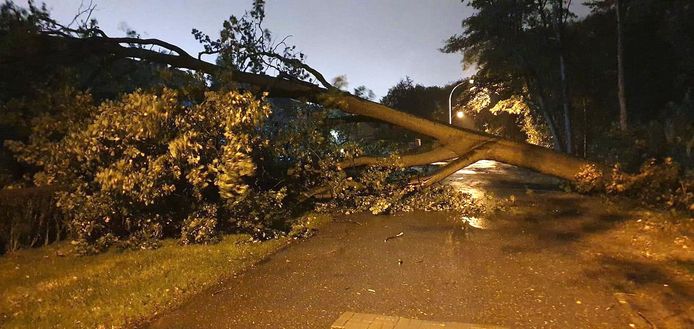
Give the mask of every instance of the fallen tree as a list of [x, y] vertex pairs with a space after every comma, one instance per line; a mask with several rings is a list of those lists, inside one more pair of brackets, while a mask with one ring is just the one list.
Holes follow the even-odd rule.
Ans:
[[[448, 165], [444, 166], [435, 173], [416, 181], [426, 185], [431, 185], [444, 179], [456, 171], [479, 160], [493, 160], [529, 169], [541, 173], [573, 181], [591, 162], [539, 146], [510, 140], [487, 134], [420, 118], [356, 96], [332, 86], [318, 71], [295, 59], [287, 59], [275, 54], [265, 53], [259, 55], [273, 57], [306, 70], [320, 82], [322, 86], [295, 79], [236, 71], [194, 57], [175, 45], [156, 39], [124, 38], [111, 38], [99, 31], [88, 37], [79, 37], [65, 33], [52, 31], [34, 35], [34, 41], [43, 45], [39, 51], [18, 52], [19, 56], [2, 58], [2, 65], [8, 65], [15, 61], [38, 59], [57, 62], [78, 61], [87, 54], [112, 58], [126, 58], [163, 64], [182, 69], [187, 69], [211, 75], [228, 75], [238, 88], [250, 90], [259, 93], [266, 93], [271, 97], [287, 97], [335, 108], [351, 114], [370, 118], [404, 128], [413, 132], [433, 138], [438, 146], [434, 150], [401, 156], [400, 165], [406, 167], [425, 165], [448, 160]], [[338, 164], [341, 169], [377, 164], [382, 158], [363, 156]], [[162, 48], [165, 52], [144, 48], [144, 46], [156, 46]]]
[[[439, 182], [458, 170], [479, 160], [493, 160], [533, 170], [545, 174], [573, 181], [591, 164], [594, 169], [599, 166], [578, 158], [542, 147], [432, 121], [396, 110], [351, 94], [329, 83], [322, 74], [303, 62], [303, 54], [296, 55], [283, 41], [272, 43], [268, 32], [260, 26], [264, 17], [263, 2], [256, 2], [251, 11], [239, 20], [233, 17], [224, 24], [224, 30], [220, 39], [214, 40], [198, 31], [193, 30], [196, 39], [202, 43], [205, 49], [195, 57], [176, 45], [154, 38], [143, 39], [134, 34], [123, 37], [112, 38], [98, 28], [96, 21], [83, 20], [77, 29], [62, 25], [49, 17], [47, 10], [30, 6], [30, 11], [24, 12], [11, 6], [4, 9], [9, 17], [16, 16], [15, 27], [1, 32], [19, 31], [20, 43], [10, 43], [0, 59], [0, 66], [6, 67], [22, 63], [42, 63], [45, 67], [81, 63], [87, 57], [107, 59], [107, 64], [122, 59], [146, 62], [194, 71], [216, 77], [235, 84], [235, 88], [276, 97], [290, 98], [339, 109], [354, 116], [384, 122], [436, 140], [434, 149], [412, 154], [402, 155], [398, 164], [403, 167], [420, 166], [442, 161], [449, 162], [436, 172], [412, 182], [427, 186]], [[338, 163], [340, 169], [378, 164], [384, 158], [362, 156]], [[214, 64], [200, 59], [204, 54], [219, 54], [223, 65]], [[276, 77], [265, 74], [261, 67], [271, 67], [280, 73]], [[284, 45], [284, 54], [278, 54], [277, 48]], [[319, 85], [305, 80], [311, 77], [315, 78]], [[35, 23], [23, 26], [22, 19]]]

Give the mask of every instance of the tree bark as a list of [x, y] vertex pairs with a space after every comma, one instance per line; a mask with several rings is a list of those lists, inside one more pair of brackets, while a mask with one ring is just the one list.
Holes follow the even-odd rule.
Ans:
[[621, 131], [626, 131], [628, 127], [627, 120], [627, 104], [624, 78], [623, 55], [623, 31], [620, 1], [616, 0], [615, 5], [617, 37], [617, 59], [618, 93], [619, 106], [620, 110], [619, 115], [619, 121]]
[[573, 154], [573, 139], [571, 119], [571, 111], [568, 94], [568, 84], [564, 51], [563, 38], [564, 34], [563, 32], [565, 21], [564, 15], [563, 0], [556, 0], [556, 14], [554, 28], [558, 46], [557, 48], [559, 63], [561, 97], [565, 136], [565, 151], [570, 154]]
[[[428, 184], [439, 181], [461, 168], [478, 160], [487, 159], [514, 165], [568, 180], [575, 180], [577, 174], [592, 163], [575, 157], [538, 146], [506, 139], [480, 132], [432, 121], [399, 111], [371, 101], [362, 99], [328, 85], [324, 88], [307, 82], [283, 79], [266, 75], [235, 71], [231, 71], [232, 80], [239, 84], [239, 88], [250, 89], [260, 92], [267, 92], [270, 97], [287, 97], [322, 104], [327, 107], [339, 108], [345, 112], [374, 119], [404, 128], [436, 139], [440, 146], [433, 150], [417, 154], [403, 156], [399, 165], [406, 166], [422, 165], [451, 159], [451, 163], [432, 176], [425, 178]], [[49, 59], [55, 56], [82, 58], [87, 54], [104, 56], [108, 55], [167, 64], [173, 67], [193, 70], [213, 75], [230, 70], [192, 57], [177, 47], [169, 49], [177, 53], [163, 53], [143, 48], [126, 46], [121, 45], [120, 40], [103, 37], [78, 38], [48, 35], [39, 35], [45, 43], [59, 45], [45, 56]], [[343, 168], [378, 164], [382, 159], [371, 157], [359, 157], [339, 165]], [[145, 44], [156, 44], [166, 48], [167, 43], [149, 39]], [[18, 58], [10, 59], [0, 60], [0, 65], [7, 65], [8, 61], [22, 60]], [[131, 43], [137, 44], [136, 40], [127, 40]]]
[[572, 154], [574, 150], [573, 143], [573, 131], [571, 119], [571, 108], [569, 103], [568, 94], [568, 84], [566, 75], [566, 71], [564, 57], [560, 50], [559, 58], [561, 82], [562, 104], [563, 112], [566, 148], [565, 149], [567, 153]]
[[529, 92], [533, 99], [536, 99], [536, 104], [539, 109], [542, 116], [550, 131], [551, 136], [554, 144], [554, 149], [558, 151], [562, 151], [564, 147], [562, 142], [555, 122], [548, 108], [547, 108], [542, 84], [540, 83], [539, 79], [536, 79], [536, 85], [535, 89], [537, 89], [535, 93], [530, 92], [534, 89], [530, 83], [530, 79], [526, 77], [526, 84], [528, 88]]

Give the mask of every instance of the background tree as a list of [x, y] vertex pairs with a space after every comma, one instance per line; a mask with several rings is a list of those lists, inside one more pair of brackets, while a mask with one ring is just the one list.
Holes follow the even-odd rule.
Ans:
[[[623, 75], [627, 77], [623, 85], [629, 92], [620, 104], [618, 76], [614, 1], [591, 1], [592, 13], [585, 18], [575, 19], [565, 10], [562, 44], [566, 83], [572, 86], [567, 98], [570, 109], [571, 131], [583, 138], [581, 148], [586, 156], [609, 161], [627, 162], [632, 169], [648, 157], [673, 156], [683, 163], [691, 163], [691, 134], [684, 132], [691, 129], [691, 111], [685, 111], [677, 104], [688, 104], [687, 96], [692, 87], [692, 62], [691, 57], [693, 41], [691, 37], [692, 24], [684, 16], [692, 13], [692, 6], [686, 1], [644, 1], [620, 1], [623, 12]], [[566, 126], [556, 124], [567, 118], [562, 95], [562, 76], [558, 59], [556, 29], [550, 23], [557, 6], [551, 7], [552, 1], [464, 1], [477, 12], [463, 22], [463, 33], [449, 39], [443, 51], [464, 51], [466, 63], [478, 65], [479, 70], [475, 78], [476, 84], [491, 90], [497, 95], [514, 95], [525, 100], [532, 112], [537, 114], [547, 126], [553, 137], [555, 147], [566, 145]], [[629, 119], [632, 129], [620, 133], [612, 132], [612, 125], [620, 126], [621, 104], [629, 103]], [[609, 149], [634, 151], [609, 152]], [[506, 92], [499, 92], [502, 85]]]
[[622, 131], [626, 131], [628, 128], [628, 118], [626, 92], [624, 73], [624, 22], [627, 5], [627, 1], [613, 0], [595, 0], [593, 1], [589, 1], [585, 4], [592, 7], [594, 11], [612, 11], [614, 12], [616, 27], [615, 26], [616, 36], [616, 53], [617, 75], [617, 85], [619, 108], [619, 126]]
[[628, 117], [626, 95], [624, 77], [624, 67], [623, 60], [624, 56], [623, 43], [623, 30], [622, 15], [623, 9], [620, 0], [615, 0], [615, 8], [617, 39], [617, 71], [618, 95], [620, 110], [619, 120], [622, 131], [626, 131], [628, 127]]
[[[585, 131], [589, 136], [588, 153], [596, 157], [606, 157], [611, 161], [619, 161], [628, 167], [636, 167], [647, 157], [673, 157], [685, 165], [692, 164], [691, 152], [692, 128], [692, 108], [684, 110], [689, 106], [688, 95], [693, 87], [692, 78], [694, 71], [690, 55], [694, 44], [691, 34], [694, 28], [684, 16], [693, 14], [691, 4], [686, 1], [620, 1], [623, 51], [622, 62], [625, 79], [623, 86], [628, 92], [621, 101], [619, 94], [619, 75], [617, 47], [616, 1], [591, 1], [592, 13], [582, 20], [574, 23], [570, 28], [576, 47], [571, 49], [570, 68], [577, 80], [573, 84], [574, 104], [585, 104], [589, 125]], [[629, 104], [629, 130], [623, 131], [623, 104]], [[611, 131], [614, 123], [622, 132]], [[609, 149], [630, 151], [611, 152]]]
[[[467, 63], [476, 65], [479, 69], [475, 77], [476, 84], [488, 87], [501, 83], [513, 94], [528, 100], [530, 110], [539, 114], [551, 132], [555, 148], [569, 151], [571, 131], [570, 108], [568, 97], [564, 97], [567, 89], [567, 74], [562, 63], [564, 41], [563, 27], [570, 15], [565, 6], [549, 1], [524, 0], [482, 1], [463, 1], [475, 10], [475, 14], [463, 21], [463, 33], [451, 37], [446, 43], [442, 50], [446, 52], [464, 52]], [[564, 122], [562, 131], [556, 122]]]
[[426, 87], [416, 83], [409, 77], [405, 77], [399, 81], [396, 85], [390, 88], [385, 96], [381, 98], [380, 103], [398, 110], [435, 121], [443, 122], [447, 122], [448, 108], [447, 100], [448, 92], [443, 88], [434, 86]]
[[[574, 153], [574, 148], [571, 105], [570, 101], [568, 81], [568, 75], [565, 57], [565, 27], [568, 17], [572, 16], [568, 9], [572, 0], [566, 0], [566, 5], [564, 0], [551, 0], [552, 13], [552, 17], [550, 18], [553, 22], [553, 28], [556, 39], [556, 45], [559, 62], [559, 69], [561, 101], [563, 111], [565, 140], [566, 146], [566, 152], [571, 154]], [[543, 14], [545, 5], [542, 1], [538, 1], [538, 10]], [[541, 13], [540, 17], [545, 17]]]
[[525, 141], [532, 144], [548, 147], [552, 146], [551, 134], [541, 118], [537, 116], [537, 112], [530, 109], [530, 102], [527, 98], [514, 94], [512, 90], [500, 82], [492, 85], [488, 82], [477, 85], [477, 81], [463, 86], [462, 91], [456, 100], [457, 105], [454, 111], [463, 111], [465, 118], [472, 119], [477, 129], [481, 130], [494, 135], [501, 136], [518, 141]]

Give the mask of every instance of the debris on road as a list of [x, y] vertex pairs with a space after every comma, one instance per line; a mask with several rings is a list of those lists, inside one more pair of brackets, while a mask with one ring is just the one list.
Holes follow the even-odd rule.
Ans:
[[389, 240], [401, 237], [404, 235], [404, 232], [401, 232], [396, 235], [392, 236], [390, 236], [384, 239], [384, 242], [388, 242]]

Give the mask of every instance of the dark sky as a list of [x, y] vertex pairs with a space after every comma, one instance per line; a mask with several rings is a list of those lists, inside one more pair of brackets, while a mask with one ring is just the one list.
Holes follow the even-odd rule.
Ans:
[[[417, 83], [428, 85], [441, 85], [458, 80], [471, 73], [463, 71], [460, 63], [462, 56], [458, 54], [443, 54], [437, 50], [448, 37], [461, 31], [461, 21], [472, 13], [471, 9], [456, 0], [267, 0], [265, 27], [272, 31], [276, 39], [291, 35], [289, 42], [307, 55], [307, 63], [321, 71], [326, 79], [345, 74], [352, 88], [365, 84], [380, 97], [403, 77], [409, 76]], [[178, 45], [191, 53], [197, 53], [201, 48], [190, 33], [194, 27], [217, 38], [223, 20], [234, 14], [239, 16], [250, 7], [252, 0], [93, 0], [98, 7], [94, 14], [104, 31], [111, 36], [121, 36], [126, 27], [136, 30], [144, 37], [158, 38]], [[54, 17], [62, 22], [69, 22], [77, 11], [82, 0], [44, 0]]]

